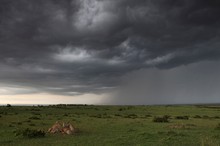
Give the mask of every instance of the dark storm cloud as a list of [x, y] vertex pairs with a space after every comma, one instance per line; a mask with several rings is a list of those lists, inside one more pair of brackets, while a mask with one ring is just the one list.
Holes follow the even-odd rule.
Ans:
[[211, 1], [201, 0], [157, 0], [120, 0], [116, 1], [108, 0], [65, 0], [61, 1], [57, 0], [0, 0], [0, 82], [5, 85], [29, 86], [34, 88], [39, 92], [48, 92], [58, 94], [70, 95], [88, 93], [99, 93], [106, 92], [114, 87], [118, 85], [120, 77], [127, 73], [143, 68], [147, 68], [156, 67], [160, 69], [168, 69], [188, 64], [205, 60], [210, 60], [214, 61], [220, 59], [220, 32], [219, 28], [220, 24], [220, 2], [216, 0]]

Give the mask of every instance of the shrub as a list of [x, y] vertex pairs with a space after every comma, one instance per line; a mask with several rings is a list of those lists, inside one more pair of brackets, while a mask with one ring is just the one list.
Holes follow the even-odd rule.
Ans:
[[186, 120], [190, 119], [189, 118], [188, 116], [176, 116], [175, 119]]
[[96, 110], [100, 110], [98, 108], [94, 108]]
[[162, 123], [169, 122], [169, 120], [167, 120], [171, 117], [167, 115], [162, 116], [164, 117], [154, 117], [153, 122], [158, 122]]
[[46, 133], [44, 131], [38, 130], [34, 130], [28, 128], [24, 129], [15, 131], [15, 135], [17, 136], [21, 136], [25, 138], [39, 138], [44, 137]]
[[120, 114], [115, 114], [115, 116], [123, 116]]
[[17, 122], [17, 125], [22, 125], [22, 122]]
[[169, 115], [165, 115], [162, 117], [169, 119], [171, 119], [171, 116]]
[[126, 109], [123, 108], [119, 108], [118, 111], [122, 111]]
[[192, 118], [202, 118], [200, 117], [202, 116], [196, 115]]
[[30, 123], [29, 126], [37, 126], [33, 123]]
[[67, 116], [68, 118], [69, 114], [65, 113], [64, 115], [63, 113], [63, 116]]
[[144, 116], [147, 118], [148, 117], [152, 117], [152, 116], [148, 114]]

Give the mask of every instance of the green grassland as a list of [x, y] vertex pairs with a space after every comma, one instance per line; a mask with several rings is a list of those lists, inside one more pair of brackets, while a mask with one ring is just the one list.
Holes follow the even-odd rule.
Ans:
[[[0, 145], [5, 146], [87, 146], [152, 146], [215, 146], [220, 145], [220, 126], [218, 125], [220, 122], [220, 106], [207, 105], [169, 106], [104, 106], [82, 105], [73, 105], [65, 106], [60, 105], [58, 106], [25, 106], [21, 107], [17, 106], [8, 107], [4, 106], [0, 106]], [[27, 138], [16, 136], [15, 131], [26, 128], [46, 131], [57, 121], [63, 121], [72, 123], [75, 127], [79, 128], [80, 132], [76, 134], [72, 135], [52, 134], [46, 133], [45, 137], [41, 138]], [[168, 122], [154, 122], [155, 117], [161, 117], [168, 114]]]

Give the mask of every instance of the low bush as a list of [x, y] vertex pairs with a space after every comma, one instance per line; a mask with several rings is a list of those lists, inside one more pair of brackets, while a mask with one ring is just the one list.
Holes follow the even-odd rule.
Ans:
[[192, 118], [203, 118], [201, 116], [197, 115], [196, 115]]
[[38, 138], [45, 137], [45, 133], [46, 134], [44, 131], [38, 130], [34, 130], [27, 128], [26, 129], [18, 130], [15, 131], [15, 134], [16, 136], [20, 136], [26, 138]]
[[62, 115], [68, 117], [70, 115], [66, 113]]
[[153, 122], [158, 122], [162, 123], [169, 122], [169, 120], [170, 116], [166, 115], [162, 116], [164, 117], [154, 117]]
[[22, 125], [22, 122], [17, 122], [17, 125]]
[[144, 116], [147, 118], [147, 117], [151, 117], [153, 116], [148, 114]]
[[30, 123], [29, 126], [37, 126], [33, 123]]
[[122, 111], [126, 109], [123, 108], [119, 108], [118, 111]]
[[175, 119], [186, 120], [190, 119], [189, 118], [189, 116], [176, 116]]

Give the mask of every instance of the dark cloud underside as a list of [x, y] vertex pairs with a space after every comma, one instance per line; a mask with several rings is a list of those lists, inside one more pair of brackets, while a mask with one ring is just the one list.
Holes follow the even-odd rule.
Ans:
[[148, 69], [155, 67], [161, 70], [165, 70], [202, 61], [217, 61], [220, 57], [220, 2], [216, 0], [209, 1], [205, 0], [141, 0], [77, 0], [0, 0], [0, 80], [1, 84], [33, 87], [35, 92], [46, 92], [65, 95], [71, 95], [89, 93], [103, 93], [113, 89], [119, 85], [120, 77], [126, 74], [143, 68]]

